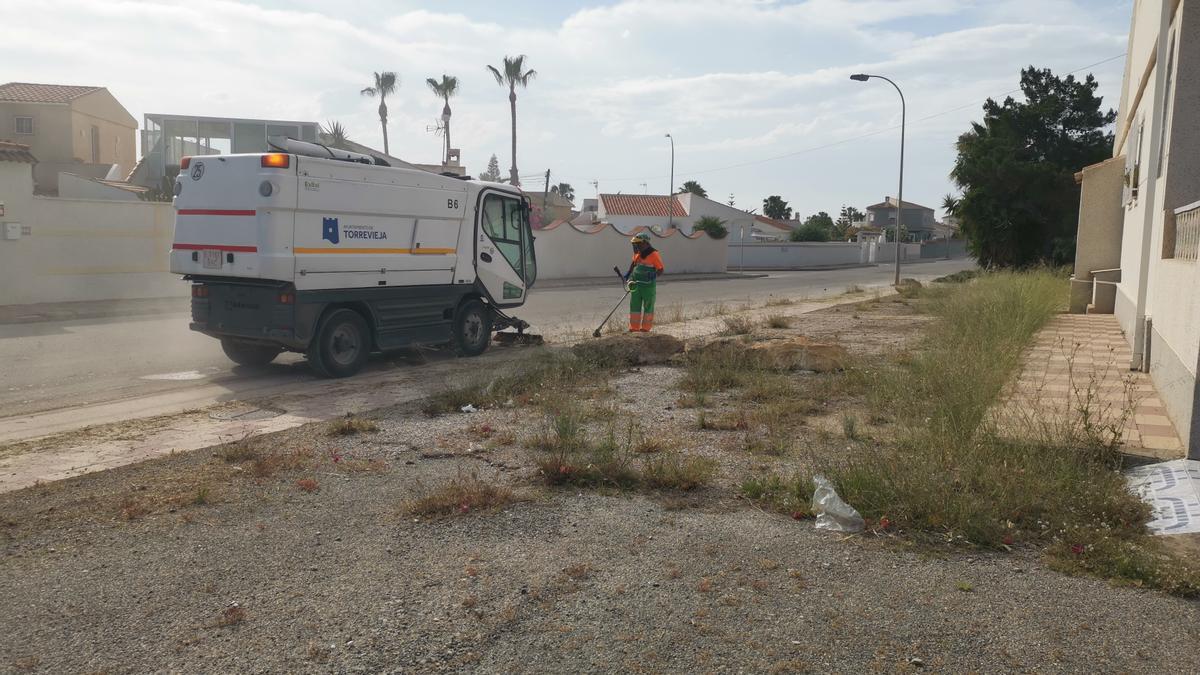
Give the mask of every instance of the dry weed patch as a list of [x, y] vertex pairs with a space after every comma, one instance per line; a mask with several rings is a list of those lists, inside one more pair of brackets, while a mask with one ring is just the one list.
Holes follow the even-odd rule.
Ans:
[[468, 514], [474, 512], [487, 512], [496, 510], [518, 501], [518, 497], [507, 486], [492, 484], [472, 473], [468, 476], [460, 475], [428, 491], [420, 497], [410, 500], [404, 504], [404, 511], [409, 515], [421, 517], [444, 517]]
[[753, 332], [755, 325], [753, 321], [747, 317], [735, 315], [724, 318], [725, 334], [730, 335], [746, 335]]
[[790, 328], [794, 319], [790, 316], [779, 314], [768, 315], [766, 322], [767, 327], [774, 329], [783, 329]]
[[377, 432], [379, 428], [378, 424], [372, 420], [356, 416], [352, 414], [348, 414], [342, 418], [329, 423], [327, 430], [327, 434], [333, 436], [349, 436], [361, 433], [370, 433]]
[[247, 612], [237, 604], [233, 604], [223, 610], [216, 620], [209, 624], [208, 627], [213, 628], [221, 628], [238, 626], [246, 621], [247, 617]]

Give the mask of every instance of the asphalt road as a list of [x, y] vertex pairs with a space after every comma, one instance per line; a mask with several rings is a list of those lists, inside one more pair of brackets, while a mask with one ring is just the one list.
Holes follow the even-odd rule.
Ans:
[[[153, 396], [185, 400], [190, 390], [207, 392], [204, 397], [219, 400], [243, 399], [296, 388], [314, 379], [300, 355], [282, 354], [272, 366], [260, 369], [237, 368], [226, 359], [217, 341], [188, 330], [187, 299], [180, 299], [180, 312], [147, 317], [95, 319], [0, 325], [0, 420]], [[772, 296], [813, 299], [842, 293], [851, 286], [887, 285], [893, 272], [888, 266], [823, 271], [780, 271], [756, 278], [718, 279], [671, 282], [666, 276], [659, 285], [657, 314], [669, 316], [677, 310], [692, 316], [721, 303], [732, 309], [746, 302], [760, 304]], [[587, 335], [622, 296], [623, 291], [616, 282], [593, 286], [534, 289], [526, 306], [514, 313], [533, 324], [533, 332], [562, 335], [568, 329]], [[973, 267], [972, 261], [959, 260], [922, 263], [908, 267], [903, 275], [926, 279]], [[403, 356], [378, 356], [368, 367], [373, 370], [419, 367]], [[619, 309], [613, 320], [623, 322], [625, 312]]]

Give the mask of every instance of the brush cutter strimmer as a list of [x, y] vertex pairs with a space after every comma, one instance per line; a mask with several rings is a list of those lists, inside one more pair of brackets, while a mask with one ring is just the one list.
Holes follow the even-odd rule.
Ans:
[[[625, 292], [621, 299], [608, 314], [599, 326], [593, 332], [593, 337], [598, 338], [601, 336], [601, 331], [617, 310], [624, 303], [630, 292], [629, 286], [625, 285]], [[613, 270], [621, 280], [624, 285], [625, 279], [618, 267], [614, 266]]]

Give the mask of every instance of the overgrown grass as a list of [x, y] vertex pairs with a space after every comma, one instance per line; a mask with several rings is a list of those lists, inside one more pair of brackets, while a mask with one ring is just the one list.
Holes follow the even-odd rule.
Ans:
[[703, 395], [743, 387], [754, 381], [755, 364], [745, 350], [709, 349], [696, 354], [688, 354], [685, 360], [686, 371], [678, 385], [683, 391], [696, 395]]
[[547, 349], [532, 357], [516, 362], [489, 374], [476, 376], [464, 383], [437, 393], [427, 399], [422, 409], [429, 416], [458, 412], [466, 405], [482, 408], [518, 404], [534, 404], [560, 400], [563, 396], [588, 384], [597, 385], [606, 383], [608, 375], [616, 365], [597, 358], [583, 358], [570, 352]]
[[[919, 346], [894, 364], [866, 374], [872, 410], [899, 410], [895, 442], [872, 448], [853, 446], [843, 456], [818, 461], [812, 470], [829, 476], [843, 498], [870, 520], [887, 519], [894, 526], [928, 542], [999, 549], [1025, 545], [1045, 549], [1052, 566], [1063, 571], [1096, 574], [1121, 582], [1153, 587], [1184, 595], [1200, 595], [1200, 568], [1171, 557], [1143, 530], [1150, 508], [1126, 489], [1119, 453], [1110, 444], [1082, 443], [1063, 446], [1046, 437], [1015, 440], [995, 428], [989, 412], [1019, 365], [1021, 352], [1036, 332], [1064, 305], [1066, 285], [1061, 277], [1049, 271], [987, 274], [968, 284], [920, 289], [921, 305], [936, 318]], [[742, 486], [742, 494], [784, 511], [804, 509], [811, 494], [811, 472], [788, 477], [768, 476], [751, 479]]]
[[624, 490], [639, 489], [690, 491], [706, 485], [715, 473], [715, 464], [709, 460], [666, 449], [665, 444], [647, 438], [643, 431], [631, 423], [620, 433], [615, 425], [609, 425], [605, 432], [593, 438], [582, 424], [582, 415], [568, 407], [549, 415], [544, 430], [529, 441], [529, 446], [539, 454], [535, 461], [545, 482], [550, 485], [557, 485]]

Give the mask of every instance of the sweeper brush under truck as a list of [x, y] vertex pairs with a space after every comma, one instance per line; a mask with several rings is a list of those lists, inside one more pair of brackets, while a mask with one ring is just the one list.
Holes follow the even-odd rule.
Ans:
[[270, 145], [279, 152], [183, 157], [175, 186], [176, 221], [170, 269], [191, 282], [192, 329], [219, 339], [227, 356], [240, 365], [264, 365], [284, 351], [303, 352], [316, 372], [333, 377], [349, 376], [362, 368], [371, 352], [423, 345], [449, 344], [462, 355], [478, 355], [486, 349], [495, 330], [514, 327], [520, 335], [528, 325], [504, 312], [523, 304], [537, 274], [527, 198], [516, 187], [435, 174], [409, 166], [389, 166], [382, 159], [274, 136]]

